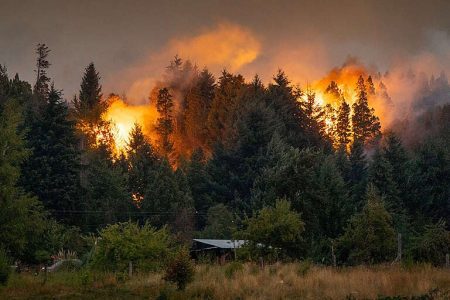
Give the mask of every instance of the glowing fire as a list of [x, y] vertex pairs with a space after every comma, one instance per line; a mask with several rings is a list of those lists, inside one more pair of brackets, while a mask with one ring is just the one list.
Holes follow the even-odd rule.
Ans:
[[129, 141], [130, 132], [136, 124], [139, 124], [142, 128], [145, 135], [152, 138], [152, 128], [157, 118], [157, 112], [155, 108], [149, 105], [130, 105], [126, 103], [119, 96], [113, 96], [108, 99], [110, 104], [109, 108], [102, 118], [106, 121], [110, 121], [113, 125], [113, 134], [116, 148], [119, 152], [125, 149]]

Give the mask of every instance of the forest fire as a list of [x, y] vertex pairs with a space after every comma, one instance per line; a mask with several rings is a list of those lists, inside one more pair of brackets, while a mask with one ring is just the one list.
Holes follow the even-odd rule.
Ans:
[[153, 139], [152, 129], [157, 118], [157, 114], [156, 109], [149, 105], [128, 105], [123, 99], [116, 95], [113, 95], [108, 99], [109, 107], [103, 118], [105, 121], [109, 121], [113, 124], [113, 128], [112, 132], [114, 137], [115, 145], [118, 152], [125, 150], [129, 140], [129, 135], [135, 124], [139, 124], [141, 126], [144, 133], [149, 139]]

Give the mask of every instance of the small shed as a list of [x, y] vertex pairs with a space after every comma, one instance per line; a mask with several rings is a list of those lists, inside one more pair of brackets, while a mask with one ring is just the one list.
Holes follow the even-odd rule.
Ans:
[[241, 247], [245, 244], [246, 240], [233, 240], [211, 239], [193, 239], [193, 242], [191, 250], [191, 254], [194, 259], [197, 259], [202, 256], [208, 256], [211, 258], [216, 258], [218, 263], [222, 264], [226, 262], [224, 261], [230, 260], [235, 256], [235, 250]]

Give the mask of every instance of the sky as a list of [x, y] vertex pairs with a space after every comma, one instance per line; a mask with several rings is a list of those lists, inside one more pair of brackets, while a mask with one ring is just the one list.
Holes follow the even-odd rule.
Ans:
[[304, 84], [326, 74], [331, 68], [341, 65], [350, 57], [356, 58], [365, 65], [382, 72], [399, 67], [437, 74], [443, 70], [450, 75], [450, 0], [388, 0], [290, 1], [278, 0], [218, 1], [214, 0], [158, 1], [67, 0], [63, 1], [0, 0], [0, 64], [6, 65], [11, 76], [18, 72], [21, 79], [34, 82], [35, 55], [34, 50], [37, 43], [45, 43], [52, 50], [49, 59], [52, 64], [49, 73], [57, 88], [63, 89], [65, 97], [71, 99], [78, 90], [83, 70], [90, 62], [94, 62], [101, 75], [104, 92], [123, 94], [136, 103], [144, 103], [151, 88], [175, 54], [191, 60], [201, 68], [206, 66], [217, 75], [223, 68], [244, 74], [249, 79], [257, 72], [266, 83], [279, 68], [283, 68], [293, 81]]

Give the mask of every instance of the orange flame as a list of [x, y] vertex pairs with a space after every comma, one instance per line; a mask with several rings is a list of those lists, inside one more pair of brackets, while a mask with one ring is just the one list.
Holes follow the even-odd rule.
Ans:
[[157, 119], [158, 114], [155, 108], [149, 105], [130, 105], [118, 96], [114, 95], [109, 98], [110, 105], [103, 117], [104, 121], [110, 121], [113, 125], [113, 133], [116, 149], [119, 153], [125, 150], [128, 144], [131, 131], [136, 124], [139, 124], [142, 128], [144, 134], [151, 139], [153, 139], [152, 129]]

